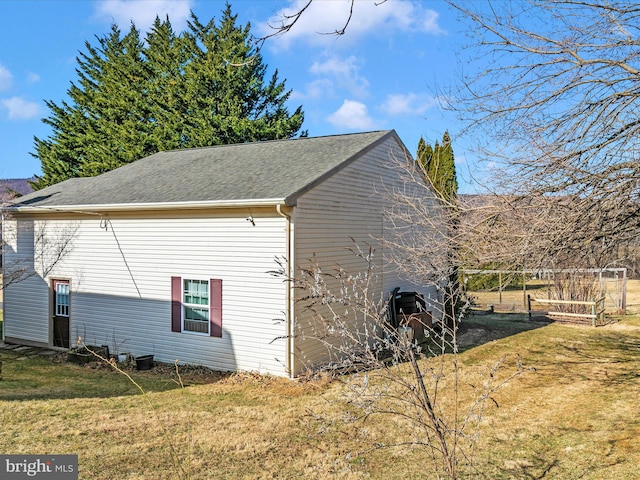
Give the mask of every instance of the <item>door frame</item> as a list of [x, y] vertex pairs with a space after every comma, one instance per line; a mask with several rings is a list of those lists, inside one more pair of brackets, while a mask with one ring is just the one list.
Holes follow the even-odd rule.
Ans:
[[[70, 348], [71, 344], [71, 295], [71, 279], [67, 278], [58, 277], [50, 279], [50, 301], [49, 344], [50, 346], [58, 348]], [[64, 345], [64, 340], [62, 345], [56, 345], [55, 330], [56, 317], [66, 317], [68, 320], [67, 345]], [[58, 315], [57, 308], [57, 286], [61, 284], [68, 286], [68, 302], [66, 306], [66, 315]]]

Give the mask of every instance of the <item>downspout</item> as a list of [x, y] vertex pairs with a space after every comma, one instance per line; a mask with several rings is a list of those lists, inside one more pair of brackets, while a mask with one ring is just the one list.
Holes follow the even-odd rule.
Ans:
[[293, 306], [294, 296], [292, 292], [293, 288], [293, 280], [294, 276], [293, 263], [293, 250], [292, 233], [293, 229], [291, 221], [291, 215], [282, 209], [283, 204], [276, 204], [277, 213], [286, 219], [286, 271], [287, 279], [285, 320], [286, 324], [286, 369], [290, 378], [294, 378], [294, 355], [295, 351], [294, 332], [294, 322], [292, 317], [294, 310]]

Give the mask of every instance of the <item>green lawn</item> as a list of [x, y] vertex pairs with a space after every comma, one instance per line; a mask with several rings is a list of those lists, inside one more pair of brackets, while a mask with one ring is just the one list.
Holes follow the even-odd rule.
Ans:
[[[81, 479], [171, 479], [179, 477], [197, 479], [316, 479], [335, 478], [360, 479], [430, 479], [430, 457], [421, 449], [374, 449], [374, 443], [403, 437], [400, 424], [384, 416], [371, 416], [365, 424], [349, 425], [342, 421], [339, 394], [344, 382], [296, 382], [251, 374], [205, 375], [199, 370], [183, 369], [185, 388], [181, 388], [171, 367], [130, 373], [147, 393], [143, 395], [128, 379], [103, 365], [95, 368], [59, 363], [41, 356], [22, 357], [14, 352], [3, 351], [3, 378], [0, 382], [1, 453], [78, 453]], [[640, 317], [629, 317], [618, 323], [598, 328], [528, 323], [522, 316], [471, 317], [461, 330], [461, 400], [470, 399], [473, 394], [465, 381], [507, 354], [506, 370], [512, 367], [517, 353], [525, 366], [534, 367], [499, 390], [483, 413], [473, 478], [508, 479], [635, 479], [640, 459]], [[333, 419], [330, 425], [320, 417]]]

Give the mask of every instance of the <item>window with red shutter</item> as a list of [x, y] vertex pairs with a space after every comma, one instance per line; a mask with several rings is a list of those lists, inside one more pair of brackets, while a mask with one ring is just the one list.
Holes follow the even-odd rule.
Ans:
[[222, 337], [222, 279], [216, 279], [205, 280], [199, 279], [190, 279], [179, 277], [171, 277], [171, 291], [172, 305], [171, 309], [172, 323], [172, 331], [208, 335], [214, 337]]

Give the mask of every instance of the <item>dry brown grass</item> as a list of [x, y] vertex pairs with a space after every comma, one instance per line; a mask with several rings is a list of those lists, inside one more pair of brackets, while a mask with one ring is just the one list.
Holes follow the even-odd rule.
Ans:
[[470, 356], [466, 360], [475, 363], [493, 349], [516, 348], [523, 353], [523, 362], [536, 367], [535, 373], [523, 377], [497, 394], [497, 400], [501, 407], [485, 418], [486, 434], [482, 437], [483, 471], [487, 478], [577, 478], [604, 479], [638, 478], [633, 466], [640, 464], [640, 406], [637, 401], [640, 373], [640, 319], [634, 318], [599, 328], [581, 327], [555, 324], [502, 340], [498, 345], [485, 345], [468, 352]]
[[636, 315], [640, 314], [640, 280], [627, 280], [627, 313], [630, 314]]
[[[316, 435], [307, 427], [313, 423], [307, 415], [307, 409], [324, 402], [319, 394], [327, 388], [326, 382], [292, 382], [285, 379], [248, 374], [196, 376], [193, 384], [185, 374], [186, 387], [181, 389], [167, 373], [133, 373], [134, 379], [142, 385], [152, 406], [115, 372], [66, 364], [54, 364], [42, 358], [23, 359], [10, 352], [4, 352], [4, 379], [0, 384], [0, 421], [3, 426], [0, 450], [7, 453], [78, 453], [81, 478], [104, 479], [176, 479], [184, 472], [183, 478], [262, 478], [268, 472], [287, 472], [285, 478], [325, 478], [333, 473], [341, 476], [349, 471], [350, 465], [344, 458], [348, 451], [335, 446], [336, 434]], [[171, 447], [177, 451], [177, 464], [171, 461]], [[95, 382], [93, 390], [85, 381]]]
[[[133, 372], [134, 377], [144, 388], [152, 407], [131, 383], [113, 371], [53, 363], [40, 357], [22, 359], [14, 353], [4, 352], [4, 380], [0, 382], [0, 451], [7, 453], [78, 453], [81, 479], [175, 479], [182, 469], [193, 479], [326, 479], [393, 479], [430, 478], [430, 458], [421, 450], [408, 448], [375, 450], [370, 448], [376, 440], [402, 439], [406, 431], [400, 422], [385, 416], [372, 417], [364, 424], [348, 425], [341, 420], [341, 382], [289, 380], [248, 374], [220, 375], [185, 374], [186, 388], [179, 388], [169, 368], [154, 372]], [[473, 339], [487, 342], [477, 346], [465, 341], [461, 357], [461, 404], [474, 400], [471, 388], [497, 359], [507, 354], [509, 360], [499, 374], [507, 375], [513, 368], [517, 352], [525, 365], [536, 367], [504, 386], [484, 413], [474, 478], [501, 479], [549, 478], [562, 479], [636, 479], [640, 456], [640, 405], [637, 400], [640, 381], [640, 319], [632, 318], [600, 328], [534, 324], [517, 317], [471, 317], [463, 329], [462, 339], [474, 332]], [[177, 463], [171, 462], [171, 446], [177, 453]], [[443, 382], [452, 381], [451, 370]]]

